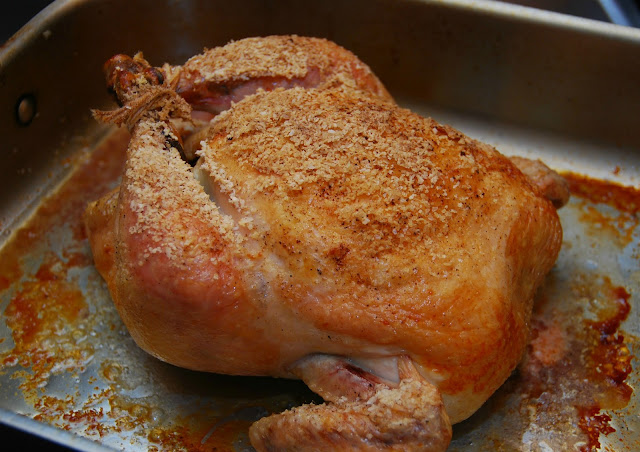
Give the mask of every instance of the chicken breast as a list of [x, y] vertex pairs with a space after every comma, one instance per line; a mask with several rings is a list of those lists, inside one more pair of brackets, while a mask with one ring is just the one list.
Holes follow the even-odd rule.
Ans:
[[[534, 293], [556, 261], [562, 240], [562, 229], [553, 203], [544, 193], [566, 194], [561, 189], [547, 191], [496, 150], [451, 128], [396, 106], [372, 73], [351, 54], [326, 43], [325, 56], [339, 70], [286, 73], [270, 90], [245, 94], [275, 77], [240, 66], [220, 77], [225, 80], [247, 80], [249, 89], [233, 86], [243, 96], [198, 132], [198, 162], [194, 168], [182, 158], [184, 150], [172, 116], [186, 117], [184, 98], [200, 107], [222, 81], [203, 89], [194, 77], [209, 77], [189, 63], [181, 68], [166, 68], [159, 78], [140, 57], [133, 64], [108, 66], [116, 92], [137, 93], [123, 98], [129, 109], [101, 117], [130, 125], [132, 132], [120, 193], [88, 206], [85, 220], [95, 258], [125, 324], [138, 345], [160, 359], [190, 369], [231, 374], [301, 378], [328, 403], [302, 407], [261, 420], [251, 428], [251, 441], [258, 450], [445, 450], [451, 437], [451, 424], [471, 416], [506, 379], [522, 357], [527, 340]], [[207, 74], [224, 74], [227, 66], [212, 58]], [[256, 59], [258, 67], [280, 59], [271, 54]], [[261, 39], [246, 42], [260, 55], [264, 50]], [[153, 74], [149, 77], [131, 77], [131, 72]], [[180, 88], [188, 79], [198, 88]], [[310, 50], [300, 45], [295, 58]], [[282, 60], [292, 52], [283, 49]], [[218, 102], [208, 111], [218, 112]]]

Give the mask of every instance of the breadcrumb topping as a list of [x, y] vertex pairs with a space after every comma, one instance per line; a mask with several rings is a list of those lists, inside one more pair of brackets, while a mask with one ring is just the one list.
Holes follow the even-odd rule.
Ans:
[[196, 85], [218, 85], [229, 90], [239, 83], [255, 80], [273, 80], [276, 85], [280, 79], [303, 82], [313, 87], [337, 74], [347, 75], [367, 90], [381, 97], [390, 99], [389, 95], [368, 66], [357, 58], [354, 54], [332, 42], [324, 39], [290, 35], [286, 36], [272, 36], [257, 38], [248, 38], [231, 42], [223, 46], [207, 49], [201, 54], [190, 58], [179, 71], [167, 65], [164, 68], [171, 78], [177, 78], [177, 91], [194, 91]]
[[[227, 243], [232, 243], [236, 238], [232, 231], [234, 223], [231, 219], [221, 214], [192, 175], [191, 167], [181, 159], [178, 150], [170, 144], [178, 138], [167, 125], [154, 119], [142, 120], [137, 126], [130, 145], [125, 180], [128, 196], [128, 207], [135, 215], [135, 220], [129, 227], [129, 233], [133, 235], [140, 234], [148, 245], [137, 252], [141, 265], [151, 254], [162, 253], [175, 265], [186, 268], [198, 260], [215, 258], [222, 250]], [[213, 231], [216, 233], [200, 234], [201, 230]]]
[[263, 38], [248, 38], [237, 41], [233, 41], [226, 45], [207, 50], [203, 53], [188, 60], [183, 67], [183, 71], [188, 74], [192, 69], [196, 69], [190, 76], [197, 74], [208, 81], [217, 82], [224, 82], [230, 80], [249, 80], [253, 78], [283, 76], [287, 78], [303, 78], [311, 67], [319, 68], [323, 71], [328, 71], [334, 64], [328, 52], [313, 52], [318, 45], [328, 46], [337, 50], [338, 46], [329, 41], [317, 38], [300, 37], [294, 36], [274, 36]]
[[[369, 257], [398, 251], [398, 247], [426, 249], [435, 241], [440, 240], [468, 216], [482, 214], [478, 208], [472, 209], [472, 200], [486, 194], [477, 188], [492, 177], [489, 166], [501, 163], [496, 151], [434, 121], [377, 100], [343, 85], [328, 89], [308, 90], [297, 88], [257, 93], [215, 118], [200, 153], [204, 160], [203, 166], [249, 223], [257, 212], [248, 208], [244, 200], [253, 200], [262, 195], [278, 206], [271, 206], [282, 218], [308, 225], [321, 218], [325, 235], [333, 228], [337, 236], [355, 235], [354, 241], [362, 244], [362, 251]], [[439, 258], [437, 247], [433, 247], [433, 259]]]

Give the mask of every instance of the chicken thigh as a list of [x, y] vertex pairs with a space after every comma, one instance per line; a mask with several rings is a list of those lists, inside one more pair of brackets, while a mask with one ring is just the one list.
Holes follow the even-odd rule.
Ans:
[[[566, 202], [567, 186], [540, 162], [535, 177], [528, 177], [498, 151], [453, 129], [398, 107], [372, 72], [351, 53], [327, 41], [293, 36], [246, 39], [209, 51], [179, 67], [152, 68], [141, 58], [116, 57], [106, 64], [107, 80], [124, 106], [118, 111], [97, 113], [103, 120], [127, 124], [132, 132], [121, 188], [87, 207], [85, 220], [96, 264], [131, 335], [143, 349], [162, 360], [191, 369], [230, 374], [300, 378], [327, 401], [321, 405], [307, 405], [259, 420], [250, 429], [251, 442], [257, 450], [445, 450], [451, 438], [451, 424], [469, 417], [503, 383], [520, 360], [527, 342], [533, 295], [557, 259], [563, 232], [554, 206]], [[197, 131], [185, 133], [177, 123], [192, 120], [187, 102], [214, 117]], [[188, 161], [196, 154], [200, 157], [194, 167]]]

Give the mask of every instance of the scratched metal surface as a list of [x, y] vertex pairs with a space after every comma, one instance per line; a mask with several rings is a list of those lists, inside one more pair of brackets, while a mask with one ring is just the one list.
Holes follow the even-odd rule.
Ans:
[[[219, 7], [235, 19], [213, 31], [204, 28], [207, 7], [195, 2], [167, 2], [165, 17], [143, 1], [133, 12], [164, 24], [173, 15], [168, 31], [184, 39], [153, 41], [155, 26], [139, 30], [152, 36], [119, 36], [111, 43], [79, 44], [49, 56], [75, 69], [94, 66], [97, 71], [80, 74], [83, 86], [75, 92], [65, 85], [50, 94], [36, 72], [20, 78], [16, 75], [39, 59], [28, 53], [53, 52], [49, 46], [68, 44], [116, 15], [104, 1], [61, 1], [27, 28], [21, 40], [2, 52], [0, 95], [3, 105], [14, 105], [23, 93], [36, 93], [40, 113], [31, 125], [15, 126], [13, 112], [2, 112], [1, 123], [10, 125], [3, 149], [0, 243], [6, 252], [12, 238], [29, 227], [32, 215], [45, 198], [86, 163], [105, 138], [106, 130], [94, 128], [86, 111], [106, 102], [98, 68], [111, 53], [149, 48], [152, 60], [179, 62], [204, 47], [222, 43], [231, 38], [280, 32], [327, 36], [355, 51], [377, 71], [401, 104], [496, 146], [504, 154], [541, 158], [552, 167], [636, 187], [640, 186], [640, 85], [640, 32], [488, 2], [453, 1], [347, 2], [308, 7], [299, 2], [247, 2]], [[18, 271], [2, 263], [0, 310], [0, 421], [82, 450], [131, 449], [251, 450], [245, 433], [250, 422], [268, 413], [313, 400], [314, 396], [298, 382], [227, 377], [190, 372], [164, 364], [139, 351], [119, 320], [104, 284], [90, 262], [88, 246], [79, 231], [78, 216], [48, 211], [51, 227], [22, 237], [30, 243], [17, 261]], [[560, 213], [566, 237], [558, 263], [540, 294], [543, 300], [535, 315], [543, 322], [553, 317], [570, 332], [584, 328], [583, 320], [594, 316], [601, 301], [603, 280], [630, 293], [631, 311], [619, 329], [632, 356], [633, 370], [625, 383], [638, 387], [640, 251], [637, 215], [575, 197]], [[515, 375], [477, 415], [455, 427], [451, 450], [557, 450], [583, 445], [577, 418], [556, 413], [545, 414]], [[634, 390], [628, 403], [619, 409], [605, 410], [615, 431], [599, 437], [600, 450], [632, 450], [640, 448], [638, 398]], [[566, 381], [536, 397], [552, 397], [570, 404], [576, 397], [575, 382]], [[16, 321], [9, 307], [21, 301], [37, 318]], [[31, 327], [35, 336], [29, 341], [16, 333], [16, 325]], [[49, 82], [73, 83], [55, 72], [48, 74]], [[344, 17], [361, 10], [357, 26]], [[593, 56], [584, 56], [583, 42]], [[121, 150], [122, 139], [110, 147]], [[190, 23], [202, 36], [188, 29]]]

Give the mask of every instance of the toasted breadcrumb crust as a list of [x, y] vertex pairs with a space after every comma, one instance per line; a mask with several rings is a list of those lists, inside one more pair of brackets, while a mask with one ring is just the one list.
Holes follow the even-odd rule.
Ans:
[[[268, 283], [276, 299], [317, 328], [393, 347], [400, 347], [425, 369], [434, 369], [442, 391], [455, 393], [461, 390], [463, 382], [474, 381], [478, 392], [491, 391], [504, 380], [496, 376], [495, 355], [515, 365], [526, 342], [526, 329], [534, 291], [555, 261], [563, 235], [553, 203], [541, 196], [522, 172], [492, 147], [472, 139], [458, 131], [342, 84], [320, 89], [297, 88], [255, 93], [213, 119], [199, 154], [212, 183], [236, 212], [236, 220], [248, 240], [257, 245], [256, 269]], [[469, 415], [463, 403], [449, 413], [457, 422]], [[464, 364], [466, 374], [453, 373]], [[535, 262], [535, 271], [529, 271], [529, 262]], [[329, 343], [324, 352], [334, 352]]]
[[[476, 199], [492, 194], [481, 190], [482, 185], [496, 178], [496, 171], [504, 172], [527, 188], [527, 182], [509, 161], [492, 148], [469, 138], [451, 128], [358, 92], [344, 84], [329, 89], [313, 90], [297, 88], [258, 93], [216, 117], [200, 152], [207, 170], [248, 224], [255, 218], [256, 210], [248, 208], [246, 200], [262, 194], [277, 203], [284, 215], [303, 220], [309, 209], [317, 209], [327, 215], [327, 225], [355, 234], [367, 244], [361, 247], [371, 257], [398, 251], [398, 247], [423, 249], [448, 234], [451, 229], [460, 229], [468, 217], [482, 215], [482, 207]], [[345, 252], [336, 249], [336, 257]]]
[[351, 52], [326, 39], [291, 36], [272, 36], [261, 38], [248, 38], [228, 43], [224, 46], [207, 49], [201, 54], [190, 58], [178, 72], [165, 65], [165, 71], [172, 77], [177, 77], [177, 91], [190, 90], [197, 84], [229, 85], [259, 79], [277, 79], [300, 80], [313, 76], [319, 81], [327, 79], [336, 74], [349, 74], [360, 86], [383, 98], [391, 99], [389, 94], [367, 65], [361, 61]]
[[248, 38], [237, 41], [233, 41], [223, 46], [205, 50], [202, 54], [190, 58], [183, 66], [183, 71], [188, 72], [194, 67], [195, 72], [208, 81], [219, 82], [225, 82], [229, 80], [246, 80], [268, 76], [283, 76], [289, 78], [302, 77], [306, 75], [309, 66], [328, 68], [333, 64], [326, 54], [309, 51], [315, 44], [324, 40], [312, 38], [274, 36], [267, 38]]
[[[213, 259], [226, 245], [234, 241], [233, 226], [231, 219], [220, 214], [215, 204], [211, 202], [199, 183], [193, 177], [191, 167], [181, 159], [179, 152], [171, 143], [177, 142], [178, 138], [166, 124], [154, 118], [140, 121], [137, 125], [130, 145], [125, 178], [128, 207], [135, 217], [135, 221], [128, 228], [128, 234], [144, 236], [147, 246], [137, 254], [141, 265], [151, 254], [160, 253], [165, 254], [171, 264], [185, 269], [205, 258]], [[196, 224], [218, 234], [199, 235]], [[191, 261], [184, 259], [190, 257]]]

